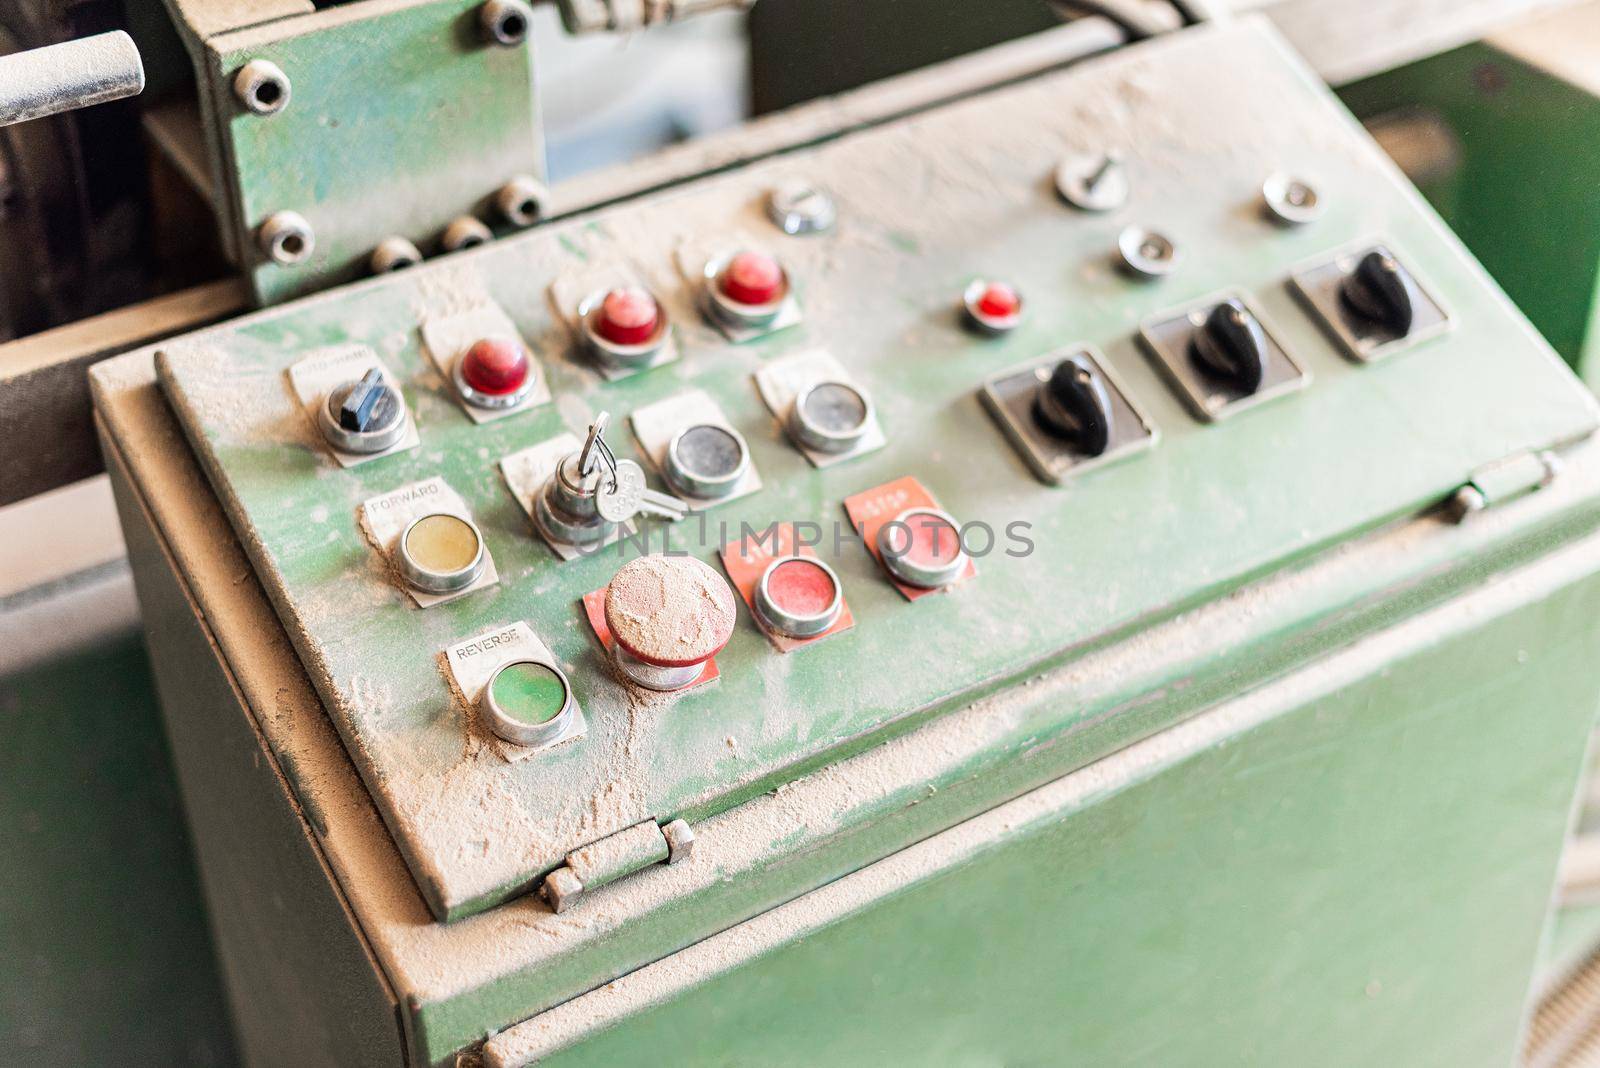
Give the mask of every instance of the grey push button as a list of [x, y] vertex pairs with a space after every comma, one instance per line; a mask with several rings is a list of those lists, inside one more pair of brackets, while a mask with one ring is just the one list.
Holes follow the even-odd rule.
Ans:
[[710, 424], [696, 424], [680, 430], [669, 442], [665, 456], [664, 473], [667, 481], [673, 489], [688, 496], [705, 499], [722, 499], [738, 490], [750, 467], [749, 450], [742, 436], [731, 428]]
[[873, 413], [871, 402], [862, 391], [846, 383], [835, 381], [822, 381], [811, 385], [797, 395], [790, 417], [790, 433], [799, 444], [823, 453], [842, 453], [850, 451], [863, 441], [872, 425]]
[[360, 380], [347, 383], [332, 390], [319, 410], [321, 428], [327, 440], [337, 448], [353, 453], [366, 454], [382, 452], [396, 445], [406, 433], [405, 403], [398, 390], [386, 380], [381, 369], [373, 367]]

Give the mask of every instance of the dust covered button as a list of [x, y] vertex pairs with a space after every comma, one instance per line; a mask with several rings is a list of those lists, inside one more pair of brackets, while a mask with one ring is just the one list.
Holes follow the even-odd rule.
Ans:
[[735, 596], [727, 581], [709, 565], [692, 557], [652, 555], [635, 559], [619, 569], [608, 586], [605, 597], [605, 622], [620, 649], [648, 665], [679, 668], [699, 665], [717, 653], [731, 637], [736, 618]]
[[570, 685], [564, 673], [552, 663], [532, 659], [512, 661], [497, 669], [484, 690], [481, 704], [491, 727], [498, 736], [515, 744], [536, 745], [550, 740], [560, 734], [572, 709], [572, 697]]
[[769, 565], [756, 586], [753, 600], [758, 615], [769, 628], [792, 639], [816, 637], [828, 631], [840, 618], [843, 603], [841, 586], [837, 576], [829, 566], [814, 558], [799, 555], [777, 559]]
[[407, 582], [419, 589], [433, 593], [450, 593], [469, 587], [482, 573], [486, 558], [482, 537], [477, 527], [468, 519], [451, 513], [439, 512], [419, 516], [406, 527], [398, 542], [399, 566]]

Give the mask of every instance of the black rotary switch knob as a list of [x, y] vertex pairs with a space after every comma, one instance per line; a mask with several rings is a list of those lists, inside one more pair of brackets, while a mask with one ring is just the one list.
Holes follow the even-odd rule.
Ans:
[[1247, 395], [1255, 393], [1262, 381], [1268, 356], [1266, 337], [1258, 320], [1237, 298], [1230, 298], [1212, 308], [1194, 335], [1191, 344], [1191, 356], [1205, 374]]
[[1109, 443], [1112, 421], [1110, 402], [1105, 386], [1095, 372], [1084, 364], [1072, 359], [1060, 361], [1042, 386], [1035, 404], [1035, 416], [1046, 431], [1070, 444], [1077, 451], [1093, 457], [1104, 453]]
[[1342, 285], [1341, 294], [1345, 303], [1361, 320], [1397, 337], [1405, 337], [1413, 326], [1415, 301], [1414, 283], [1406, 270], [1393, 257], [1383, 250], [1373, 250], [1364, 255]]

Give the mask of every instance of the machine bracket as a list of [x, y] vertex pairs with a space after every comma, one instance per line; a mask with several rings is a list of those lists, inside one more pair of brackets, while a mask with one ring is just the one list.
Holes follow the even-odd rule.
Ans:
[[676, 819], [664, 824], [649, 820], [599, 839], [567, 854], [563, 865], [545, 877], [540, 891], [555, 913], [561, 913], [572, 907], [588, 891], [660, 863], [675, 864], [692, 855], [695, 835], [685, 820]]
[[1561, 464], [1553, 449], [1539, 449], [1520, 452], [1479, 468], [1470, 475], [1466, 483], [1453, 494], [1448, 504], [1454, 522], [1461, 522], [1468, 516], [1519, 498], [1549, 485], [1560, 472]]

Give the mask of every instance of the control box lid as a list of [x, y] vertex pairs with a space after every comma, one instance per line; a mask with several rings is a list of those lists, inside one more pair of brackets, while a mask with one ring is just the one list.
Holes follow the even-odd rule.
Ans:
[[[417, 268], [253, 315], [170, 343], [157, 361], [165, 390], [419, 887], [440, 918], [464, 916], [531, 888], [574, 849], [647, 820], [700, 819], [1030, 675], [1443, 499], [1487, 463], [1592, 433], [1596, 405], [1347, 115], [1262, 22], [1252, 20], [1177, 35]], [[651, 550], [684, 551], [717, 567], [722, 541], [775, 522], [815, 524], [819, 553], [839, 574], [855, 625], [815, 644], [780, 654], [743, 607], [713, 682], [668, 695], [621, 683], [581, 606], [638, 548], [562, 560], [540, 541], [497, 464], [514, 452], [693, 389], [707, 394], [747, 440], [761, 489], [670, 527], [645, 522]], [[1153, 432], [1147, 449], [1044, 485], [978, 399], [985, 380], [1051, 353], [1088, 345]], [[1139, 336], [1141, 325], [1225, 290], [1243, 293], [1306, 382], [1227, 419], [1198, 418]], [[524, 621], [567, 673], [586, 719], [586, 734], [526, 758], [509, 757], [453, 685], [444, 651], [464, 640]], [[497, 582], [424, 610], [409, 598], [358, 523], [362, 502], [437, 477], [462, 499], [495, 562]], [[1355, 360], [1289, 281], [1301, 267], [1376, 241], [1391, 249], [1448, 317], [1447, 327], [1378, 361]], [[371, 350], [397, 381], [418, 434], [415, 446], [354, 467], [336, 463], [284, 373], [307, 355], [354, 343]], [[909, 474], [968, 530], [976, 574], [945, 593], [908, 600], [849, 531], [842, 501]], [[503, 311], [539, 359], [552, 399], [503, 419], [471, 419], [424, 346], [428, 324], [486, 306]], [[781, 359], [820, 349], [870, 394], [885, 442], [878, 450], [818, 467], [792, 445], [753, 381]], [[562, 295], [597, 269], [623, 268], [657, 294], [670, 316], [677, 359], [626, 377], [601, 375], [574, 341]], [[704, 318], [699, 272], [707, 256], [756, 243], [778, 255], [793, 282], [800, 321], [736, 342]], [[1079, 212], [1058, 199], [1051, 176], [1064, 157], [1115, 151], [1130, 181], [1127, 203], [1104, 213]], [[768, 192], [797, 178], [830, 190], [839, 220], [827, 233], [786, 236], [768, 221]], [[994, 338], [962, 323], [960, 297], [973, 277], [1005, 278], [1026, 300], [1022, 324]], [[1305, 226], [1279, 226], [1261, 211], [1262, 182], [1283, 170], [1314, 180], [1323, 211]], [[1161, 280], [1138, 280], [1117, 266], [1117, 237], [1132, 225], [1168, 236], [1181, 259]], [[619, 426], [610, 440], [622, 457], [646, 458]]]

